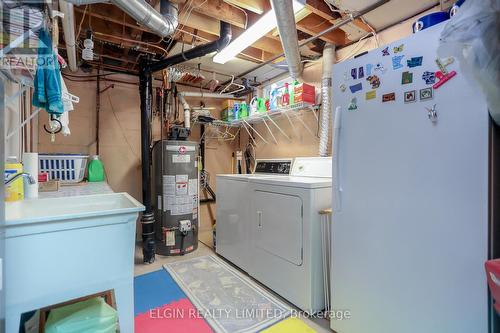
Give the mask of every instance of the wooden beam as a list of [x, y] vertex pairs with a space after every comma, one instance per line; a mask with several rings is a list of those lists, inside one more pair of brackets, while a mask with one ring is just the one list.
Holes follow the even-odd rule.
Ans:
[[[315, 35], [319, 33], [332, 25], [329, 21], [312, 13], [311, 14], [298, 22], [297, 23], [297, 29], [301, 31], [305, 32], [311, 35]], [[339, 29], [337, 29], [324, 35], [320, 38], [325, 41], [337, 45], [343, 45], [348, 42], [346, 38], [345, 32]]]
[[[306, 7], [313, 13], [333, 23], [340, 18], [345, 18], [346, 16], [345, 14], [341, 14], [336, 12], [332, 12], [326, 3], [322, 0], [306, 0]], [[370, 27], [361, 20], [362, 19], [356, 18], [358, 19], [353, 20], [353, 24], [359, 28], [367, 32], [371, 31]]]
[[[239, 9], [234, 7], [222, 0], [192, 0], [191, 5], [193, 9], [190, 16], [192, 16], [194, 11], [205, 15], [209, 17], [224, 21], [240, 28], [244, 28], [247, 21], [247, 15], [243, 11]], [[182, 20], [183, 15], [187, 17], [188, 12], [184, 10], [184, 15], [182, 14], [180, 15]]]
[[250, 11], [260, 15], [264, 13], [266, 11], [270, 9], [270, 6], [269, 1], [263, 0], [226, 0], [224, 1], [228, 3]]
[[218, 36], [220, 32], [220, 22], [218, 19], [201, 14], [193, 11], [189, 17], [186, 15], [181, 15], [179, 19], [179, 27], [184, 25], [210, 34]]
[[332, 12], [326, 3], [322, 0], [306, 0], [306, 2], [305, 7], [311, 12], [323, 18], [324, 19], [332, 21], [341, 16], [337, 13]]

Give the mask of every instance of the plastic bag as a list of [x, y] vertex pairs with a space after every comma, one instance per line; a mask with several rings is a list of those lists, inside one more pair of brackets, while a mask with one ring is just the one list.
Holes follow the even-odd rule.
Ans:
[[97, 297], [88, 300], [72, 304], [51, 310], [46, 323], [45, 328], [45, 333], [116, 333], [117, 329], [117, 311], [103, 301], [102, 297]]
[[450, 19], [442, 31], [438, 51], [440, 57], [453, 56], [459, 60], [461, 70], [468, 80], [473, 80], [478, 84], [485, 96], [492, 117], [496, 123], [500, 125], [500, 95], [498, 87], [500, 86], [500, 0], [466, 0], [464, 4], [458, 9], [457, 14]]

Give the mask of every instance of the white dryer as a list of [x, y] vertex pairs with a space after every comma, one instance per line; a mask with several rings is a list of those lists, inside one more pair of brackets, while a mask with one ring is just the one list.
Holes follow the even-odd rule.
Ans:
[[312, 313], [325, 309], [321, 247], [320, 210], [331, 207], [331, 158], [313, 157], [315, 158], [296, 158], [290, 176], [249, 179], [250, 201], [251, 237], [249, 254], [254, 258], [248, 271], [256, 279], [301, 309]]
[[217, 212], [217, 223], [216, 252], [237, 266], [249, 273], [249, 269], [253, 258], [249, 252], [250, 248], [250, 238], [251, 230], [249, 214], [250, 212], [250, 200], [248, 188], [248, 183], [250, 179], [259, 178], [282, 177], [289, 175], [292, 167], [293, 159], [258, 159], [256, 163], [254, 174], [223, 174], [217, 175], [216, 182]]

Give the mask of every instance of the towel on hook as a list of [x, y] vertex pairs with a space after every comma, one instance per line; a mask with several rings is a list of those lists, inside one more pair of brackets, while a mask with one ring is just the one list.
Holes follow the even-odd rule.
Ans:
[[49, 114], [57, 116], [61, 115], [64, 111], [64, 107], [62, 101], [61, 84], [60, 67], [55, 53], [52, 46], [52, 41], [49, 32], [45, 29], [41, 29], [39, 33], [39, 44], [36, 75], [34, 81], [33, 106], [44, 108]]

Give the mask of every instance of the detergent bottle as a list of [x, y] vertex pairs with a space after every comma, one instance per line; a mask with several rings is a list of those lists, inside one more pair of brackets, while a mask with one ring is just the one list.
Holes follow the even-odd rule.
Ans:
[[91, 162], [89, 163], [88, 170], [88, 181], [91, 182], [101, 182], [105, 180], [105, 176], [103, 163], [100, 160], [98, 155], [94, 155]]

